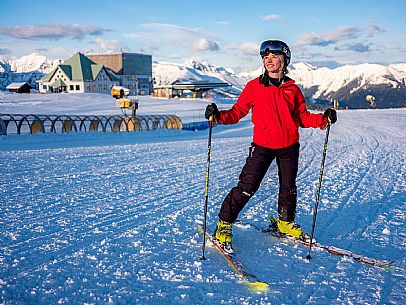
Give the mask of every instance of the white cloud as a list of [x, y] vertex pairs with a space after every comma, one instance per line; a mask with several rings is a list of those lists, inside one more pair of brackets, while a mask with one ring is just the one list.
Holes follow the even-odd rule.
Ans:
[[173, 48], [182, 49], [186, 52], [190, 52], [191, 50], [200, 51], [216, 51], [220, 49], [219, 45], [216, 41], [218, 40], [216, 36], [197, 28], [185, 27], [173, 24], [161, 23], [147, 23], [139, 25], [145, 30], [130, 33], [126, 33], [123, 35], [127, 38], [136, 40], [147, 49], [154, 50], [161, 52], [173, 52]]
[[241, 52], [243, 55], [254, 56], [258, 56], [259, 54], [259, 44], [252, 42], [248, 42], [235, 46], [234, 48]]
[[192, 49], [198, 51], [217, 51], [220, 49], [218, 44], [216, 42], [208, 40], [209, 39], [203, 38], [198, 39], [200, 40], [194, 41], [196, 42], [192, 45]]
[[104, 31], [109, 31], [96, 26], [83, 25], [77, 24], [44, 24], [40, 25], [19, 25], [12, 27], [0, 27], [0, 35], [10, 37], [21, 39], [32, 40], [57, 40], [70, 37], [70, 38], [79, 39], [83, 38], [89, 35], [93, 36], [98, 35], [102, 35]]
[[96, 38], [95, 43], [105, 52], [116, 52], [120, 50], [127, 49], [129, 48], [124, 44], [114, 39], [108, 40], [100, 38]]
[[367, 24], [368, 33], [368, 37], [373, 37], [379, 34], [386, 32], [387, 31], [383, 29], [374, 23], [371, 22]]
[[282, 18], [283, 17], [277, 14], [270, 14], [272, 15], [261, 16], [262, 19], [266, 21], [268, 21], [281, 20]]
[[357, 43], [353, 44], [343, 44], [345, 45], [335, 47], [335, 50], [342, 51], [353, 51], [359, 53], [366, 53], [371, 51], [371, 44], [360, 43]]
[[224, 25], [230, 25], [230, 22], [228, 21], [216, 21], [212, 23], [215, 23], [213, 24]]
[[356, 27], [352, 26], [340, 26], [332, 31], [323, 34], [317, 33], [307, 33], [303, 35], [299, 38], [299, 45], [307, 45], [320, 46], [324, 47], [344, 40], [355, 39], [359, 37], [360, 30]]

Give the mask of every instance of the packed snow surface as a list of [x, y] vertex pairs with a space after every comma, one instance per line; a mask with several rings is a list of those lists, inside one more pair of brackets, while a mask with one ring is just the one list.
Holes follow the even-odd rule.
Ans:
[[[236, 254], [251, 272], [271, 285], [268, 293], [252, 293], [242, 284], [238, 275], [208, 242], [206, 250], [207, 261], [200, 260], [202, 237], [195, 227], [203, 222], [203, 212], [208, 130], [192, 132], [174, 130], [125, 133], [101, 133], [20, 135], [0, 137], [0, 304], [406, 304], [406, 235], [405, 226], [406, 176], [405, 149], [406, 109], [387, 110], [339, 111], [337, 123], [331, 128], [315, 234], [320, 243], [332, 245], [374, 258], [395, 260], [394, 269], [386, 270], [365, 265], [348, 258], [343, 258], [315, 250], [309, 263], [305, 258], [308, 248], [268, 237], [253, 229], [236, 226], [234, 230], [234, 246]], [[230, 188], [236, 185], [251, 142], [252, 125], [248, 118], [233, 126], [218, 126], [214, 128], [211, 156], [208, 228], [213, 231], [220, 205]], [[300, 163], [298, 177], [298, 197], [297, 220], [306, 231], [310, 231], [325, 134], [324, 130], [302, 129]], [[109, 111], [108, 101], [91, 105], [72, 101], [73, 95], [59, 95], [65, 98], [30, 101], [29, 94], [24, 101], [1, 95], [0, 112], [31, 113], [40, 105], [39, 113], [71, 112], [78, 113]], [[276, 216], [278, 186], [277, 167], [273, 164], [258, 191], [239, 217], [265, 228], [270, 215]], [[175, 113], [189, 121], [202, 120], [202, 113], [209, 100], [156, 100], [150, 98], [140, 102], [140, 112], [151, 113], [158, 109], [167, 113]], [[227, 109], [233, 101], [219, 101], [220, 108]]]

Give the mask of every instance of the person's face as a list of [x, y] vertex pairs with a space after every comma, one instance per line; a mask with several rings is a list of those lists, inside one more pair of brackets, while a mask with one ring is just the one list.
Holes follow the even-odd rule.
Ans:
[[282, 68], [283, 56], [278, 54], [269, 53], [268, 55], [263, 57], [263, 63], [268, 73], [280, 73]]

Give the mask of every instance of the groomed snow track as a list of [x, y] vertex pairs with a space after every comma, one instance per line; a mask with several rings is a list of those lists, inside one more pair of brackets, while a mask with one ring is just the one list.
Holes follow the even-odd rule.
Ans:
[[[0, 304], [96, 304], [145, 304], [149, 305], [186, 304], [323, 304], [405, 304], [406, 298], [406, 164], [405, 147], [406, 109], [339, 111], [337, 123], [331, 129], [315, 235], [316, 240], [368, 256], [396, 261], [393, 272], [368, 266], [349, 258], [342, 258], [314, 249], [310, 263], [305, 258], [308, 248], [270, 238], [254, 229], [238, 227], [234, 229], [234, 248], [249, 270], [270, 284], [270, 293], [252, 294], [240, 284], [240, 278], [208, 242], [205, 261], [200, 261], [202, 237], [195, 225], [203, 220], [204, 189], [208, 131], [182, 132], [164, 130], [139, 133], [123, 133], [110, 137], [118, 140], [112, 145], [108, 140], [109, 134], [85, 133], [74, 134], [0, 137], [0, 214]], [[237, 181], [251, 142], [252, 125], [247, 119], [234, 126], [218, 126], [213, 129], [208, 212], [208, 229], [214, 229], [221, 202]], [[301, 150], [298, 180], [298, 199], [297, 221], [309, 232], [311, 226], [325, 131], [316, 129], [301, 129]], [[264, 228], [270, 215], [276, 216], [278, 188], [277, 166], [273, 163], [259, 189], [239, 217]], [[34, 149], [23, 141], [37, 141], [43, 139]], [[95, 137], [94, 145], [86, 145]], [[57, 143], [53, 144], [58, 137], [64, 140]]]

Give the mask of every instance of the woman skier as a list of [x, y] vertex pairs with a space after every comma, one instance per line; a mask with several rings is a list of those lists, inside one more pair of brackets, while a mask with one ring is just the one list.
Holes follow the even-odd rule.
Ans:
[[282, 41], [276, 40], [267, 40], [261, 44], [259, 53], [262, 59], [265, 70], [261, 76], [248, 82], [237, 101], [231, 109], [219, 111], [215, 103], [208, 105], [205, 112], [205, 119], [212, 117], [214, 122], [222, 124], [235, 124], [252, 110], [253, 134], [253, 139], [246, 162], [239, 177], [239, 181], [236, 187], [232, 188], [224, 200], [218, 215], [219, 219], [214, 233], [215, 237], [226, 251], [232, 252], [232, 226], [242, 209], [258, 189], [271, 163], [276, 158], [279, 180], [278, 215], [277, 225], [280, 232], [298, 238], [305, 238], [302, 229], [295, 221], [297, 199], [296, 178], [298, 169], [299, 149], [299, 127], [306, 128], [310, 127], [323, 129], [329, 124], [335, 123], [337, 119], [336, 111], [330, 107], [322, 114], [311, 113], [307, 110], [304, 96], [293, 80], [287, 76], [291, 55], [288, 45]]

